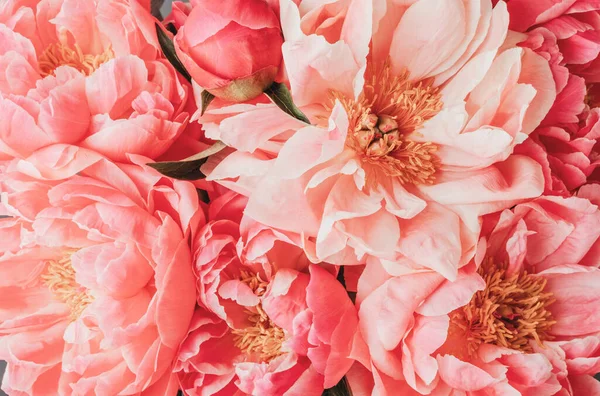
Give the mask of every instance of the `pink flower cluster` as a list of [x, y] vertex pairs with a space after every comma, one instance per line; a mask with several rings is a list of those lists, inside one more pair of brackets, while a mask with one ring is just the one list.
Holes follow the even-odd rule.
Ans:
[[600, 394], [600, 294], [600, 3], [592, 0], [196, 0], [173, 3], [171, 14], [161, 21], [143, 0], [6, 0], [0, 3], [0, 359], [8, 363], [1, 388], [10, 395], [137, 395], [242, 396], [549, 395], [572, 396]]

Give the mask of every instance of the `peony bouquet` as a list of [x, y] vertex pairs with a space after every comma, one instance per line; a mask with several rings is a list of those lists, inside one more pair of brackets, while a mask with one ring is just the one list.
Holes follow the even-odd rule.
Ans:
[[8, 395], [368, 396], [600, 395], [600, 299], [600, 2], [596, 0], [201, 0], [176, 1], [163, 19], [151, 0], [0, 0], [0, 359], [8, 362], [1, 386]]

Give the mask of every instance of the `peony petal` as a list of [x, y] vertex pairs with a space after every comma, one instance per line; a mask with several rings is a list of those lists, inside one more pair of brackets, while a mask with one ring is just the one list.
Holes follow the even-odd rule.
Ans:
[[471, 299], [475, 292], [485, 289], [485, 282], [478, 273], [470, 273], [460, 270], [457, 279], [453, 282], [446, 281], [431, 294], [416, 310], [417, 313], [426, 316], [435, 316], [448, 314], [454, 310], [466, 305]]
[[451, 387], [459, 390], [468, 391], [476, 391], [484, 388], [495, 382], [495, 379], [489, 374], [483, 370], [475, 366], [470, 363], [464, 362], [451, 355], [445, 355], [443, 356], [438, 356], [437, 359], [439, 366], [439, 372], [441, 379]]
[[468, 43], [474, 34], [476, 29], [480, 11], [480, 1], [449, 0], [441, 3], [434, 0], [420, 0], [408, 8], [394, 32], [390, 53], [391, 63], [394, 71], [397, 72], [404, 68], [408, 69], [412, 78], [418, 80], [433, 76], [449, 68], [464, 52]]
[[581, 267], [580, 271], [566, 274], [549, 274], [544, 276], [547, 280], [546, 289], [552, 293], [556, 301], [548, 307], [556, 323], [550, 331], [554, 334], [564, 336], [575, 336], [588, 334], [600, 331], [600, 315], [595, 308], [600, 298], [600, 270]]

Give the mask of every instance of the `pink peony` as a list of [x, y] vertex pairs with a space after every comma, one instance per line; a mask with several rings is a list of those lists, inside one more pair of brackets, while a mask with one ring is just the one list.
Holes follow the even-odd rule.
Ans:
[[[254, 99], [273, 83], [278, 73], [282, 59], [281, 46], [283, 40], [278, 19], [274, 11], [265, 0], [229, 0], [221, 2], [210, 0], [197, 0], [176, 35], [174, 41], [176, 51], [183, 64], [197, 84], [215, 96], [228, 101], [241, 102]], [[185, 8], [178, 4], [174, 17], [175, 25], [180, 25]]]
[[174, 69], [160, 54], [153, 18], [136, 0], [88, 0], [32, 1], [6, 0], [0, 7], [0, 112], [3, 116], [0, 122], [0, 159], [25, 158], [34, 155], [39, 149], [59, 143], [71, 144], [95, 150], [114, 160], [125, 161], [127, 152], [155, 158], [165, 152], [182, 131], [189, 114], [184, 111], [190, 87], [182, 84]]
[[574, 123], [541, 127], [535, 130], [525, 142], [515, 148], [515, 153], [527, 155], [539, 162], [544, 171], [545, 185], [545, 194], [569, 196], [573, 191], [593, 178], [594, 173], [600, 166], [600, 150], [598, 142], [600, 135], [600, 108], [595, 108], [591, 110], [587, 109], [579, 115], [580, 120]]
[[522, 32], [534, 30], [542, 28], [552, 33], [564, 58], [564, 64], [568, 66], [571, 72], [584, 78], [589, 83], [600, 82], [600, 60], [598, 56], [600, 52], [600, 3], [595, 0], [539, 0], [535, 1], [523, 0], [506, 0], [507, 5], [510, 16], [510, 29]]
[[516, 153], [530, 156], [542, 166], [545, 180], [545, 194], [569, 196], [573, 190], [586, 183], [600, 163], [597, 141], [600, 136], [599, 111], [594, 108], [590, 110], [586, 103], [593, 107], [595, 100], [589, 91], [586, 96], [586, 85], [584, 79], [570, 73], [566, 66], [565, 59], [561, 52], [555, 35], [545, 28], [536, 28], [525, 35], [515, 34], [511, 40], [520, 41], [520, 45], [531, 49], [548, 60], [553, 74], [557, 92], [556, 100], [545, 118], [537, 129], [530, 134], [529, 138], [515, 149]]
[[283, 50], [286, 69], [294, 99], [315, 125], [307, 125], [288, 116], [270, 104], [248, 104], [210, 109], [201, 120], [208, 137], [222, 140], [238, 150], [225, 158], [226, 152], [204, 165], [209, 178], [250, 197], [246, 214], [261, 223], [302, 236], [308, 256], [315, 262], [363, 263], [368, 255], [387, 259], [389, 270], [396, 273], [423, 267], [434, 269], [451, 280], [472, 257], [479, 229], [478, 216], [497, 211], [541, 194], [543, 179], [540, 167], [529, 158], [510, 153], [540, 123], [555, 99], [555, 87], [547, 61], [527, 49], [511, 46], [501, 48], [507, 32], [508, 15], [503, 2], [493, 9], [487, 0], [419, 0], [405, 4], [356, 1], [310, 2], [298, 7], [290, 1], [281, 1], [281, 17], [285, 40]]
[[181, 348], [177, 365], [182, 390], [189, 395], [253, 395], [268, 396], [321, 394], [324, 388], [332, 387], [342, 378], [353, 363], [351, 356], [354, 344], [362, 340], [356, 336], [358, 319], [356, 310], [343, 287], [330, 272], [320, 266], [309, 263], [301, 249], [295, 246], [292, 239], [248, 219], [240, 220], [247, 199], [230, 192], [211, 202], [208, 223], [198, 234], [194, 242], [195, 272], [197, 280], [198, 304], [188, 335]]
[[[49, 181], [14, 172], [3, 173], [0, 180], [2, 199], [0, 214], [11, 216], [0, 220], [0, 359], [9, 362], [2, 384], [3, 389], [10, 395], [114, 395], [119, 394], [176, 395], [178, 382], [172, 368], [180, 343], [186, 334], [196, 304], [189, 240], [203, 218], [195, 189], [191, 183], [168, 180], [150, 169], [136, 165], [116, 165], [95, 155], [96, 161], [67, 180]], [[133, 158], [140, 162], [148, 162], [147, 158]]]
[[[378, 395], [414, 394], [438, 394], [503, 395], [595, 395], [599, 387], [591, 376], [600, 370], [600, 315], [597, 309], [600, 299], [600, 203], [600, 185], [587, 185], [580, 189], [578, 197], [542, 197], [485, 218], [482, 234], [475, 259], [460, 271], [456, 281], [450, 282], [434, 272], [414, 273], [391, 277], [375, 262], [367, 266], [359, 281], [358, 294], [360, 329], [368, 345], [372, 362], [365, 367], [354, 367], [348, 376], [359, 386], [373, 385]], [[372, 369], [371, 380], [365, 373]]]

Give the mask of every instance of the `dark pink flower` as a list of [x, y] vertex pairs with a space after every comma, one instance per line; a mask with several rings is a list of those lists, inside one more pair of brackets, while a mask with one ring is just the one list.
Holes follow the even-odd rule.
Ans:
[[[219, 98], [236, 102], [250, 100], [261, 94], [276, 78], [282, 60], [282, 49], [283, 39], [278, 18], [274, 11], [265, 0], [229, 0], [217, 2], [212, 0], [198, 0], [176, 35], [174, 42], [178, 56], [197, 84]], [[184, 18], [185, 9], [178, 5], [174, 19], [179, 25]]]
[[544, 26], [533, 30], [524, 35], [515, 34], [515, 40], [521, 40], [520, 45], [531, 49], [549, 61], [557, 91], [557, 97], [552, 107], [538, 128], [531, 133], [526, 141], [514, 149], [516, 153], [527, 155], [534, 159], [542, 166], [545, 182], [544, 194], [570, 196], [573, 190], [586, 183], [600, 163], [597, 141], [600, 136], [600, 126], [598, 122], [600, 115], [600, 110], [588, 107], [586, 103], [593, 107], [595, 102], [594, 96], [586, 93], [586, 84], [584, 78], [571, 73], [559, 46], [560, 40]]
[[527, 32], [541, 27], [547, 29], [556, 37], [558, 46], [564, 58], [564, 64], [568, 66], [571, 72], [585, 78], [587, 82], [600, 82], [600, 61], [597, 57], [600, 53], [600, 3], [593, 0], [506, 0], [508, 10], [510, 14], [510, 29], [520, 32]]
[[198, 305], [188, 336], [182, 345], [176, 370], [179, 374], [182, 389], [189, 395], [254, 395], [267, 396], [320, 394], [326, 388], [334, 386], [346, 373], [354, 361], [351, 356], [354, 344], [362, 340], [356, 336], [358, 319], [356, 310], [343, 287], [331, 272], [318, 265], [310, 264], [302, 250], [286, 235], [241, 217], [247, 199], [230, 192], [212, 201], [209, 211], [210, 221], [200, 232], [195, 241], [195, 272], [197, 279]]

